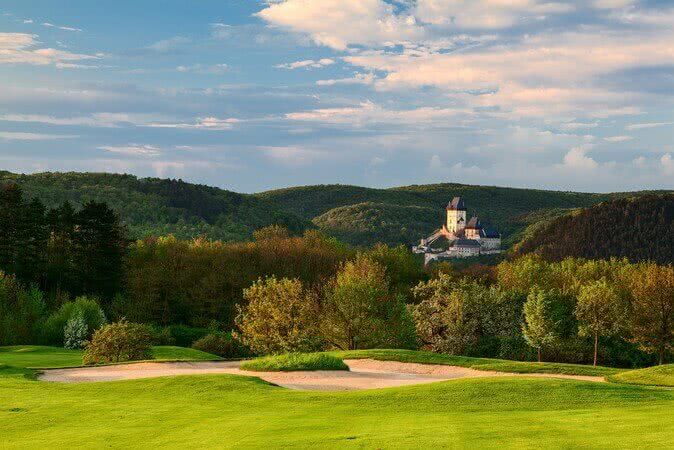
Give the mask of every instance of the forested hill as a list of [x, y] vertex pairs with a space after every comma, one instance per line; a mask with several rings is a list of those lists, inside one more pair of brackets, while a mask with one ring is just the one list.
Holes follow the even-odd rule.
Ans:
[[296, 233], [308, 228], [318, 228], [349, 243], [367, 246], [379, 241], [391, 244], [411, 244], [438, 228], [444, 220], [444, 208], [451, 197], [461, 195], [465, 197], [470, 214], [479, 214], [485, 223], [501, 231], [507, 245], [517, 242], [529, 224], [565, 213], [570, 209], [589, 206], [624, 194], [592, 194], [449, 184], [423, 185], [386, 189], [377, 189], [339, 185], [308, 186], [276, 190], [255, 194], [242, 194], [217, 188], [180, 181], [100, 173], [46, 173], [24, 176], [0, 171], [0, 183], [14, 182], [21, 185], [27, 196], [40, 198], [47, 206], [54, 206], [68, 200], [77, 205], [89, 200], [106, 202], [119, 213], [134, 237], [172, 233], [181, 239], [204, 235], [213, 239], [232, 241], [249, 239], [253, 230], [271, 224], [283, 224]]
[[89, 200], [105, 202], [118, 212], [134, 237], [173, 234], [180, 238], [189, 238], [204, 235], [210, 238], [231, 241], [248, 239], [254, 230], [274, 223], [286, 225], [291, 231], [299, 232], [312, 224], [291, 213], [287, 213], [265, 200], [255, 197], [208, 186], [186, 183], [182, 181], [151, 178], [140, 179], [135, 176], [97, 173], [43, 173], [31, 175], [18, 175], [7, 172], [0, 172], [0, 183], [18, 183], [28, 197], [37, 197], [50, 208], [56, 206], [67, 200], [78, 206]]
[[550, 221], [540, 226], [518, 245], [516, 249], [517, 253], [537, 253], [547, 259], [557, 261], [569, 256], [591, 258], [625, 257], [633, 261], [649, 260], [660, 263], [674, 263], [674, 194], [662, 194], [619, 199], [597, 205]]

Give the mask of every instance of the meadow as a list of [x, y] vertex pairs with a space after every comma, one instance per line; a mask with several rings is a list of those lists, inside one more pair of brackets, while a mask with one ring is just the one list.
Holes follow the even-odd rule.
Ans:
[[[188, 376], [86, 384], [61, 384], [36, 381], [29, 367], [69, 366], [78, 364], [79, 352], [45, 347], [13, 347], [0, 349], [0, 428], [4, 448], [87, 447], [126, 447], [273, 448], [573, 448], [670, 448], [674, 435], [674, 395], [668, 389], [612, 383], [593, 383], [558, 379], [488, 378], [460, 380], [400, 388], [346, 392], [316, 392], [294, 391], [271, 385], [256, 378], [224, 375]], [[487, 365], [490, 360], [446, 357], [423, 353], [378, 350], [337, 356], [414, 360], [440, 364]], [[190, 350], [163, 350], [166, 359], [189, 359]], [[527, 363], [531, 372], [537, 367], [555, 371], [545, 364]], [[492, 366], [508, 362], [491, 360]], [[198, 352], [194, 358], [209, 359]], [[589, 369], [608, 372], [613, 369]]]

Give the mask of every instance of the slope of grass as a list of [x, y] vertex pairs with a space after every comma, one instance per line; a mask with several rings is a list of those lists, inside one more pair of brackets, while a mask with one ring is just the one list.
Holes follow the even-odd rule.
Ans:
[[[20, 369], [35, 368], [57, 368], [82, 366], [82, 350], [69, 350], [57, 347], [41, 346], [9, 346], [0, 348], [0, 365], [4, 365], [6, 370], [10, 368]], [[169, 346], [156, 346], [152, 348], [153, 359], [158, 360], [220, 360], [220, 357], [196, 350], [188, 348]]]
[[222, 360], [221, 357], [195, 349], [175, 346], [156, 346], [152, 348], [152, 355], [154, 360], [170, 360], [174, 361], [183, 360], [188, 360], [197, 361], [202, 360], [206, 361], [211, 360]]
[[292, 391], [269, 385], [255, 378], [210, 375], [85, 384], [57, 384], [8, 377], [0, 378], [0, 417], [4, 448], [57, 448], [77, 446], [87, 448], [382, 448], [499, 448], [528, 449], [551, 448], [669, 448], [674, 437], [674, 398], [671, 392], [630, 386], [538, 379], [472, 379], [401, 388], [353, 392], [310, 392]]
[[[25, 366], [47, 364], [68, 365], [78, 354], [42, 347], [13, 347], [0, 349], [0, 369], [14, 369], [0, 376], [0, 420], [4, 449], [81, 447], [87, 448], [424, 448], [538, 449], [543, 448], [671, 448], [674, 432], [674, 391], [637, 386], [580, 382], [568, 380], [514, 378], [484, 378], [459, 380], [399, 388], [346, 392], [321, 392], [293, 391], [271, 385], [256, 378], [221, 375], [185, 376], [102, 383], [62, 384], [28, 380], [18, 368], [7, 366], [8, 362]], [[423, 352], [374, 350], [333, 353], [337, 355], [478, 367], [482, 365], [509, 363], [486, 359], [452, 357]]]
[[621, 372], [608, 377], [609, 381], [619, 383], [623, 383], [639, 385], [649, 385], [670, 387], [674, 387], [674, 364], [668, 364], [670, 365], [665, 365]]
[[241, 364], [241, 369], [250, 371], [269, 372], [277, 372], [331, 370], [349, 370], [348, 366], [340, 359], [334, 356], [324, 353], [312, 353], [308, 354], [296, 353], [278, 355], [254, 359]]
[[341, 351], [329, 353], [342, 359], [363, 359], [367, 358], [384, 361], [395, 361], [426, 364], [438, 364], [472, 368], [477, 370], [494, 371], [514, 373], [541, 373], [575, 375], [606, 376], [620, 372], [624, 369], [619, 369], [604, 367], [597, 367], [575, 364], [524, 362], [494, 359], [444, 355], [430, 352], [403, 350], [383, 350], [378, 349], [374, 350]]

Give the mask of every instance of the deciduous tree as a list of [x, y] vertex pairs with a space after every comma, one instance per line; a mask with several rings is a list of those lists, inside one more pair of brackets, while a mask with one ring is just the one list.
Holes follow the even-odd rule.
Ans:
[[247, 303], [240, 311], [236, 321], [237, 325], [241, 331], [242, 341], [254, 351], [258, 353], [278, 353], [311, 351], [320, 348], [320, 339], [318, 331], [318, 303], [314, 294], [304, 288], [301, 282], [297, 279], [278, 279], [272, 276], [268, 278], [259, 280], [250, 287], [244, 290], [244, 298]]
[[525, 339], [531, 346], [537, 350], [538, 361], [542, 362], [542, 348], [547, 345], [553, 343], [556, 337], [554, 332], [555, 326], [551, 313], [552, 305], [550, 293], [536, 286], [528, 295], [524, 308], [525, 322], [522, 328], [522, 331]]
[[603, 336], [608, 336], [618, 333], [624, 326], [627, 315], [627, 304], [616, 289], [608, 283], [605, 278], [582, 286], [578, 295], [575, 313], [579, 323], [579, 335], [584, 336], [592, 336], [594, 340], [594, 352], [593, 365], [597, 366], [599, 338]]

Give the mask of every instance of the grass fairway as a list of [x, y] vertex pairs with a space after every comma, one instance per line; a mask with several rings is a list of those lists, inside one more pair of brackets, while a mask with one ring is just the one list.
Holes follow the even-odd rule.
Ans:
[[623, 372], [610, 376], [608, 379], [613, 382], [640, 385], [646, 385], [670, 387], [674, 387], [674, 364], [665, 365]]
[[341, 359], [359, 359], [368, 358], [383, 361], [396, 361], [413, 363], [449, 365], [471, 368], [478, 370], [493, 371], [513, 373], [540, 373], [574, 375], [601, 376], [607, 376], [619, 373], [626, 370], [606, 367], [574, 364], [525, 362], [484, 358], [477, 358], [462, 356], [453, 356], [421, 351], [377, 349], [373, 350], [341, 351], [327, 352]]
[[[674, 394], [669, 390], [646, 387], [549, 379], [503, 378], [467, 379], [401, 388], [350, 392], [311, 392], [293, 391], [270, 385], [255, 378], [220, 375], [188, 376], [86, 384], [63, 384], [34, 381], [18, 375], [0, 376], [0, 432], [3, 448], [101, 447], [124, 448], [170, 447], [175, 448], [447, 448], [670, 448], [674, 438]], [[6, 352], [1, 352], [0, 364], [7, 364]]]
[[[32, 368], [57, 368], [82, 366], [82, 350], [70, 350], [56, 347], [42, 346], [9, 346], [0, 348], [0, 365], [19, 369]], [[220, 357], [193, 349], [171, 346], [154, 346], [152, 350], [153, 359], [158, 360], [220, 360]]]

